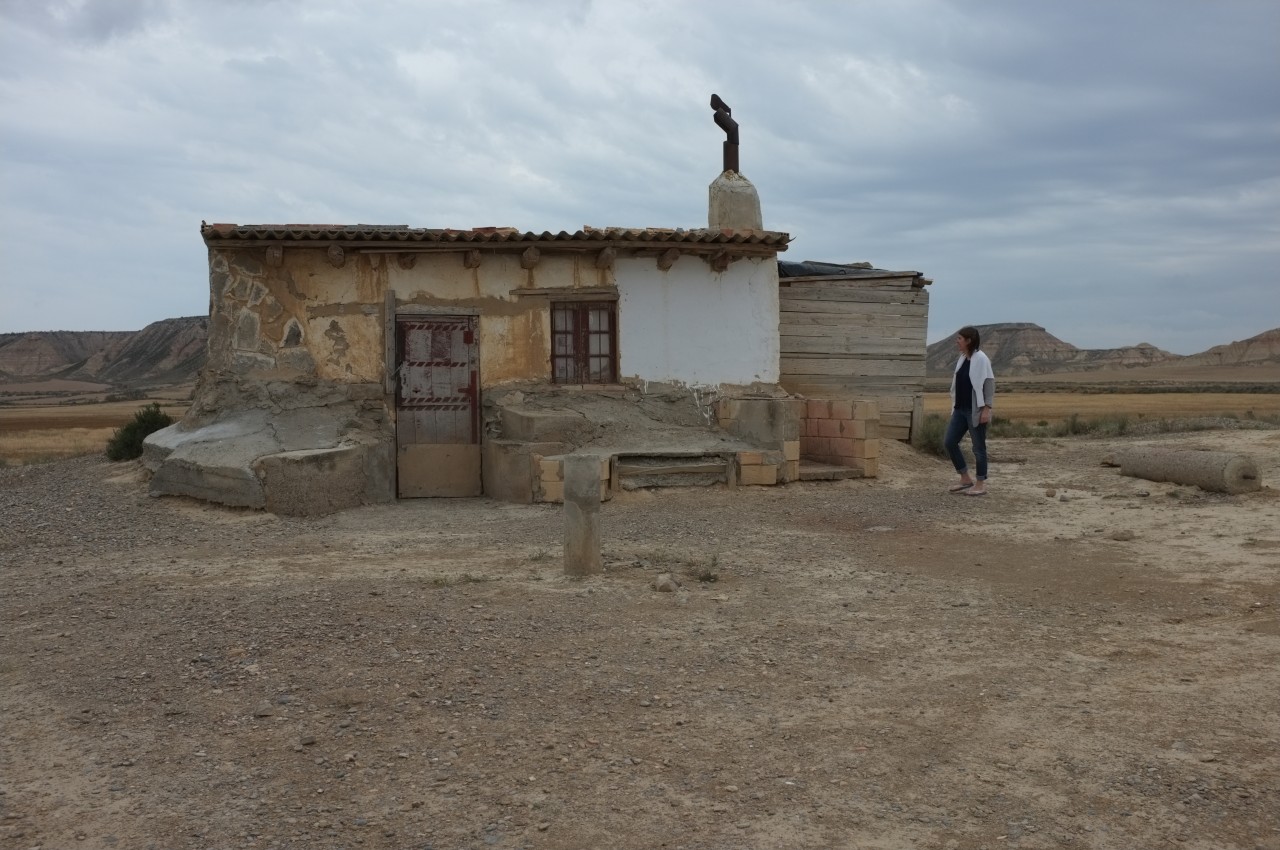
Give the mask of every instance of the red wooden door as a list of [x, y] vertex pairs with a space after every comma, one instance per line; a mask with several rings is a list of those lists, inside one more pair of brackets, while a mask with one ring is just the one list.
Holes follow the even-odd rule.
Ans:
[[443, 496], [472, 496], [481, 494], [480, 468], [478, 352], [475, 317], [463, 316], [397, 317], [398, 386], [397, 391], [398, 492], [401, 497]]

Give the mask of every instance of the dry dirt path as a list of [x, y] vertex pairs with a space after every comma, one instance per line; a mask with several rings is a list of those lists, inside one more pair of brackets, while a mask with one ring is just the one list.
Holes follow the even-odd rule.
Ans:
[[[0, 472], [0, 848], [1203, 848], [1280, 848], [1280, 497], [1280, 431], [1211, 432], [1136, 441], [1247, 452], [1263, 466], [1263, 492], [1233, 497], [1121, 477], [1098, 460], [1122, 441], [996, 441], [990, 497], [950, 497], [946, 462], [890, 445], [879, 481], [626, 494], [604, 506], [607, 574], [580, 582], [559, 575], [560, 511], [479, 500], [406, 502], [302, 521], [148, 496], [136, 468], [86, 458]], [[683, 575], [684, 592], [655, 593], [650, 582], [663, 569]]]

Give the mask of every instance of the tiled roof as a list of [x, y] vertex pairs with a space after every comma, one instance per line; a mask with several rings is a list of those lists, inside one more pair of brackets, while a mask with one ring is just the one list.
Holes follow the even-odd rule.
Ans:
[[603, 242], [748, 245], [766, 247], [779, 251], [785, 251], [790, 238], [788, 233], [762, 230], [738, 229], [587, 228], [574, 232], [522, 232], [514, 228], [489, 227], [464, 230], [413, 228], [407, 226], [306, 224], [275, 224], [243, 225], [223, 223], [201, 223], [201, 233], [206, 242], [215, 241], [271, 242], [290, 241], [444, 244], [546, 243]]

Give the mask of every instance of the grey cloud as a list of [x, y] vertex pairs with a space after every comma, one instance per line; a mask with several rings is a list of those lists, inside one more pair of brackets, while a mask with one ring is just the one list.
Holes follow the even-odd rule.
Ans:
[[[1146, 304], [1152, 327], [1195, 349], [1245, 335], [1238, 305], [1273, 276], [1280, 253], [1274, 150], [1280, 141], [1279, 60], [1264, 46], [1279, 23], [1280, 5], [1249, 0], [1047, 4], [927, 0], [904, 3], [696, 2], [442, 2], [429, 4], [174, 3], [64, 4], [80, 16], [61, 19], [0, 4], [15, 27], [0, 27], [0, 157], [8, 191], [0, 201], [6, 256], [24, 274], [71, 293], [82, 323], [129, 327], [206, 308], [198, 220], [371, 222], [460, 227], [500, 224], [540, 230], [596, 225], [695, 226], [705, 221], [706, 185], [719, 173], [721, 134], [706, 102], [714, 90], [731, 103], [742, 126], [743, 169], [761, 191], [767, 225], [794, 233], [794, 258], [869, 261], [932, 275], [935, 330], [971, 321], [1041, 321], [1069, 341], [1145, 327], [1117, 317]], [[25, 329], [49, 308], [16, 303], [0, 279], [0, 330]], [[109, 248], [134, 239], [156, 246], [145, 275], [123, 270]], [[95, 237], [74, 261], [58, 253], [56, 233], [88, 231]], [[1215, 268], [1221, 309], [1195, 284]], [[103, 287], [84, 289], [85, 267], [100, 270]], [[1093, 302], [1115, 305], [1103, 323]], [[133, 296], [104, 301], [103, 290]]]

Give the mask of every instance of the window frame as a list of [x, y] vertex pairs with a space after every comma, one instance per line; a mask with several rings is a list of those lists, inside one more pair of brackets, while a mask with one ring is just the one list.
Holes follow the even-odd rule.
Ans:
[[[604, 385], [618, 383], [618, 316], [616, 299], [589, 299], [573, 300], [554, 300], [550, 305], [551, 351], [551, 383], [561, 385]], [[593, 316], [605, 316], [608, 327], [592, 329], [591, 322]], [[603, 353], [592, 353], [594, 341], [598, 352], [600, 339], [607, 341], [607, 350]], [[568, 316], [567, 322], [559, 321], [560, 316]]]

